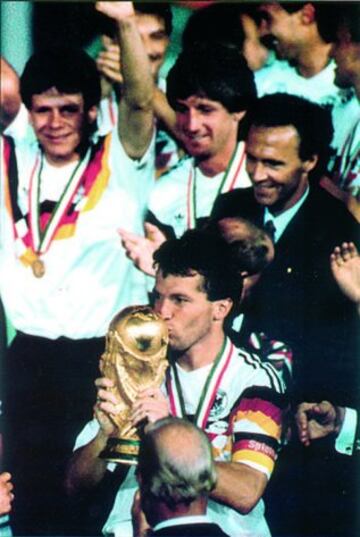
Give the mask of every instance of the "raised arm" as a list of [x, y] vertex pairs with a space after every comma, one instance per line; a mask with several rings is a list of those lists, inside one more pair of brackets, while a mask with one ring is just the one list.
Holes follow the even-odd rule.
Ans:
[[[105, 81], [102, 94], [104, 98], [110, 94], [113, 83], [123, 85], [123, 78], [121, 72], [121, 57], [119, 45], [107, 36], [102, 36], [103, 48], [96, 60], [98, 69], [102, 76], [102, 81]], [[176, 126], [176, 113], [171, 107], [164, 92], [159, 88], [155, 86], [154, 91], [154, 113], [157, 120], [161, 121], [164, 128], [177, 139], [181, 141], [180, 133]]]
[[21, 100], [19, 88], [19, 79], [17, 74], [15, 71], [5, 59], [1, 57], [0, 60], [0, 132], [2, 132], [13, 120], [16, 116], [19, 110], [21, 104]]
[[176, 114], [174, 110], [170, 105], [168, 101], [166, 96], [162, 90], [156, 87], [154, 95], [154, 112], [157, 119], [162, 122], [165, 129], [176, 139], [181, 142], [181, 133], [177, 127], [176, 118]]
[[141, 37], [138, 31], [134, 10], [132, 2], [109, 1], [96, 3], [96, 9], [115, 20], [118, 27], [118, 38], [121, 51], [121, 62], [123, 81], [123, 91], [119, 106], [118, 130], [121, 141], [127, 154], [132, 158], [141, 158], [148, 147], [153, 133], [154, 125], [153, 100], [154, 90], [154, 84], [147, 55], [143, 45]]

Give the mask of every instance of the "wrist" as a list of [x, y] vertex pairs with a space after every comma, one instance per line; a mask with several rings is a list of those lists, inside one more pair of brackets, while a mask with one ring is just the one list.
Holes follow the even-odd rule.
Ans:
[[345, 415], [345, 407], [335, 406], [336, 417], [335, 420], [334, 428], [334, 432], [336, 435], [336, 437], [339, 433], [343, 424]]
[[120, 18], [115, 19], [115, 21], [119, 29], [123, 31], [130, 27], [132, 28], [132, 27], [136, 26], [137, 29], [135, 12], [132, 13], [129, 13], [129, 14]]
[[110, 435], [104, 431], [101, 427], [100, 429], [97, 436], [97, 444], [98, 448], [102, 451], [105, 448], [110, 437]]

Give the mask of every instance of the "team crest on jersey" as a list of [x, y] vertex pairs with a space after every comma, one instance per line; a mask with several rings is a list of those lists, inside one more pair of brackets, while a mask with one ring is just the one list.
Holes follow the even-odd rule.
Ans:
[[214, 402], [210, 412], [210, 418], [215, 419], [219, 417], [223, 412], [225, 409], [227, 405], [228, 399], [226, 392], [220, 389], [219, 389], [216, 394]]

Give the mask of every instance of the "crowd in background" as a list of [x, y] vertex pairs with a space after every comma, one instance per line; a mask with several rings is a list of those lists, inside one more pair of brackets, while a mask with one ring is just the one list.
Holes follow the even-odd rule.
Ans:
[[[85, 49], [68, 45], [65, 35], [36, 49], [19, 74], [5, 57], [1, 58], [0, 291], [1, 420], [0, 535], [106, 535], [143, 537], [147, 535], [227, 535], [232, 537], [303, 536], [341, 537], [358, 535], [358, 464], [360, 447], [359, 356], [360, 278], [360, 4], [356, 2], [97, 2], [85, 8], [97, 14], [96, 39]], [[98, 373], [110, 319], [125, 306], [149, 303], [169, 327], [169, 367], [163, 387], [138, 393], [128, 419], [139, 429], [146, 423], [137, 472], [121, 465], [107, 464], [100, 454], [117, 431], [112, 417], [120, 412], [112, 381]], [[172, 42], [178, 27], [176, 16], [180, 3], [186, 14], [179, 43]], [[168, 48], [180, 49], [164, 72]]]

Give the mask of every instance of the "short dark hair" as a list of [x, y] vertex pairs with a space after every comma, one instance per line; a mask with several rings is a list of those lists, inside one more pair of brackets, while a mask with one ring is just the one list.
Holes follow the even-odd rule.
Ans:
[[238, 51], [242, 52], [245, 36], [241, 23], [239, 9], [237, 4], [219, 4], [215, 3], [200, 9], [195, 10], [190, 17], [187, 22], [182, 35], [182, 42], [183, 50], [197, 48], [200, 43], [216, 43], [227, 46], [232, 46], [238, 49]]
[[[334, 41], [335, 35], [335, 31], [337, 24], [337, 15], [339, 8], [338, 4], [342, 4], [344, 2], [318, 1], [312, 1], [311, 3], [314, 8], [316, 24], [320, 35], [323, 40], [328, 43]], [[289, 13], [293, 13], [302, 9], [308, 2], [279, 2], [282, 8]]]
[[214, 43], [199, 43], [198, 47], [189, 51], [183, 51], [179, 56], [175, 64], [169, 72], [167, 79], [167, 95], [170, 105], [176, 110], [178, 106], [177, 100], [187, 98], [193, 95], [199, 95], [221, 103], [230, 113], [247, 110], [254, 102], [257, 94], [253, 74], [242, 55], [235, 49]]
[[134, 8], [136, 12], [146, 14], [158, 16], [159, 18], [163, 19], [165, 26], [165, 31], [168, 36], [170, 36], [172, 29], [172, 14], [171, 7], [165, 3], [157, 2], [134, 2]]
[[30, 110], [32, 105], [32, 97], [33, 95], [42, 93], [54, 87], [60, 92], [65, 93], [80, 93], [83, 95], [85, 112], [93, 106], [99, 104], [101, 96], [100, 79], [94, 60], [85, 52], [81, 49], [77, 48], [56, 47], [51, 49], [41, 50], [30, 57], [20, 78], [20, 91], [22, 99], [26, 107]]
[[198, 272], [203, 278], [203, 290], [210, 301], [214, 301], [229, 298], [233, 301], [234, 306], [237, 306], [240, 299], [242, 288], [242, 279], [239, 274], [237, 264], [230, 246], [224, 239], [217, 234], [204, 230], [187, 230], [182, 237], [165, 241], [154, 254], [154, 261], [157, 268], [161, 270], [164, 277], [169, 275], [182, 276], [191, 276]]
[[336, 39], [344, 32], [348, 34], [351, 40], [356, 43], [360, 43], [360, 6], [359, 2], [349, 3], [342, 2], [339, 7], [339, 11], [337, 33]]
[[292, 125], [298, 133], [299, 139], [299, 155], [302, 161], [309, 159], [314, 155], [318, 155], [318, 161], [314, 169], [310, 174], [320, 176], [326, 171], [328, 162], [332, 152], [330, 145], [333, 135], [333, 128], [331, 116], [331, 112], [326, 108], [297, 96], [284, 93], [277, 93], [266, 95], [259, 99], [248, 115], [248, 126], [275, 127]]

